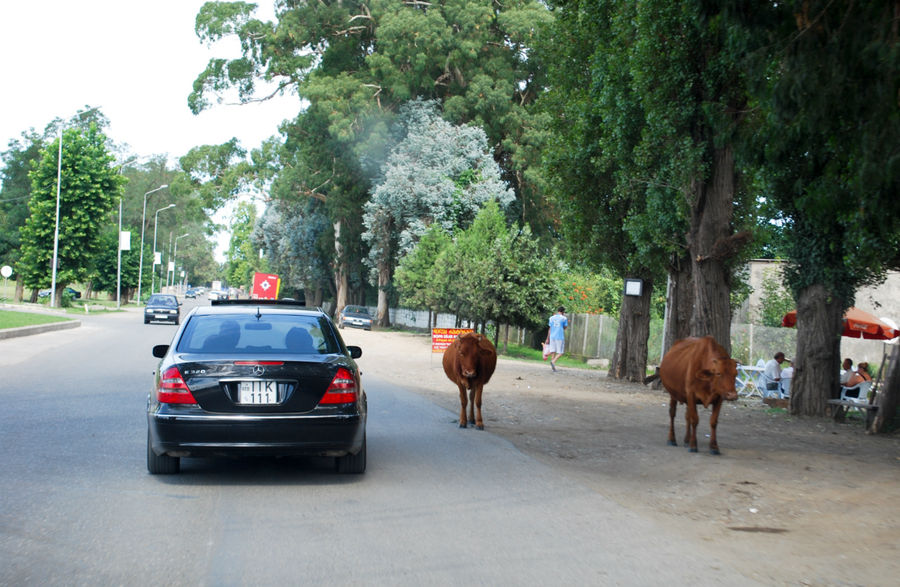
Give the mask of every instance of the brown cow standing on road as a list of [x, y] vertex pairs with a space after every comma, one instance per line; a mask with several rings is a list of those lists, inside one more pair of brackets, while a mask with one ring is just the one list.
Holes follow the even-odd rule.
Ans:
[[[467, 428], [467, 390], [469, 390], [468, 423], [473, 423], [479, 431], [484, 429], [482, 414], [482, 394], [483, 386], [488, 383], [496, 367], [497, 357], [494, 345], [484, 335], [468, 332], [458, 336], [445, 351], [442, 362], [445, 373], [459, 388], [461, 407], [459, 424], [460, 428]], [[477, 407], [477, 419], [475, 412]]]
[[668, 444], [676, 447], [674, 421], [677, 403], [686, 403], [686, 432], [684, 443], [689, 445], [691, 452], [697, 452], [697, 427], [698, 421], [697, 404], [713, 408], [710, 420], [710, 454], [719, 454], [716, 435], [718, 417], [723, 399], [730, 401], [737, 399], [735, 388], [736, 361], [730, 358], [724, 348], [711, 336], [700, 338], [687, 338], [676, 341], [660, 363], [659, 375], [663, 385], [670, 395], [670, 424]]

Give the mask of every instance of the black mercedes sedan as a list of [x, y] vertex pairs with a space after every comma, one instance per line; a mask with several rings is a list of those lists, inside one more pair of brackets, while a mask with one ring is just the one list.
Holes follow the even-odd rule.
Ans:
[[291, 456], [297, 455], [334, 457], [338, 472], [363, 473], [366, 468], [366, 398], [356, 360], [363, 353], [360, 347], [346, 346], [330, 318], [323, 311], [274, 300], [223, 300], [191, 310], [169, 344], [152, 347], [154, 356], [161, 359], [148, 401], [147, 467], [151, 474], [179, 473], [182, 457], [274, 455]]

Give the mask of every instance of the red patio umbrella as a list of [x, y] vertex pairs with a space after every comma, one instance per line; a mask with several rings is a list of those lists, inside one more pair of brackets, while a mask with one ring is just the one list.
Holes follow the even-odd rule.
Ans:
[[[842, 336], [847, 337], [880, 340], [890, 340], [900, 336], [900, 330], [894, 328], [873, 315], [852, 306], [844, 313]], [[791, 327], [796, 326], [797, 316], [796, 310], [792, 310], [783, 317], [782, 326]]]

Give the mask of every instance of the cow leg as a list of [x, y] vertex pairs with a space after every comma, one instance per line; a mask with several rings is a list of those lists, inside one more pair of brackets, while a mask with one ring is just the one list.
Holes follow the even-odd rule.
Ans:
[[466, 410], [467, 406], [467, 392], [466, 388], [462, 385], [458, 384], [461, 406], [459, 421], [459, 428], [467, 428]]
[[685, 444], [689, 444], [689, 452], [698, 452], [697, 438], [696, 436], [697, 432], [698, 416], [697, 408], [695, 402], [690, 399], [689, 400], [686, 405], [686, 425], [687, 429], [685, 439]]
[[721, 398], [717, 398], [712, 407], [712, 411], [710, 419], [710, 453], [713, 455], [719, 455], [720, 453], [717, 442], [716, 431], [717, 424], [719, 413], [722, 403]]
[[476, 390], [473, 386], [469, 391], [468, 419], [468, 424], [472, 425], [476, 425], [475, 413], [476, 395]]
[[667, 445], [672, 446], [677, 446], [674, 429], [674, 420], [676, 415], [677, 407], [677, 402], [674, 397], [670, 399], [669, 413], [670, 417], [670, 425], [668, 437]]
[[484, 425], [482, 417], [482, 397], [483, 385], [478, 384], [472, 391], [472, 395], [470, 398], [476, 411], [476, 417], [474, 420], [475, 427], [479, 430], [484, 430]]

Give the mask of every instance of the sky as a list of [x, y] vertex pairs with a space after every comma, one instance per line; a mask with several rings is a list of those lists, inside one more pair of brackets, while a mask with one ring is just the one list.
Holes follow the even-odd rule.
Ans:
[[[220, 144], [235, 137], [249, 150], [276, 133], [279, 122], [299, 112], [299, 97], [290, 94], [264, 103], [243, 105], [214, 104], [208, 111], [193, 116], [186, 103], [194, 80], [203, 70], [211, 57], [239, 57], [239, 46], [236, 40], [224, 41], [208, 48], [194, 33], [194, 20], [205, 0], [38, 0], [3, 2], [0, 12], [0, 54], [4, 55], [2, 71], [3, 90], [0, 94], [0, 151], [30, 127], [39, 132], [56, 117], [68, 119], [86, 106], [97, 107], [111, 121], [106, 133], [117, 145], [127, 144], [131, 152], [142, 157], [165, 154], [173, 161], [197, 145]], [[258, 18], [272, 19], [274, 1], [259, 0]], [[227, 220], [227, 212], [215, 218], [218, 223]]]

